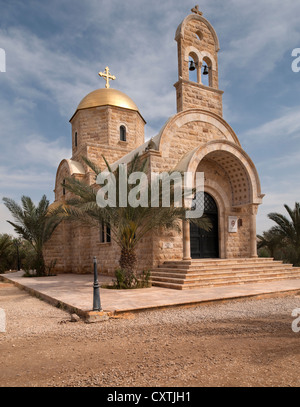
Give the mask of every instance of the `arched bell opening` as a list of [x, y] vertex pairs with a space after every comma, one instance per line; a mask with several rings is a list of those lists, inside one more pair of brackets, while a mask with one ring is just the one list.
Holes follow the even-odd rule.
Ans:
[[188, 65], [189, 71], [189, 81], [199, 83], [200, 79], [200, 75], [199, 59], [195, 52], [191, 52], [189, 55], [189, 67]]
[[201, 77], [201, 83], [206, 86], [211, 87], [213, 86], [212, 69], [212, 64], [211, 60], [207, 57], [204, 57], [202, 62]]

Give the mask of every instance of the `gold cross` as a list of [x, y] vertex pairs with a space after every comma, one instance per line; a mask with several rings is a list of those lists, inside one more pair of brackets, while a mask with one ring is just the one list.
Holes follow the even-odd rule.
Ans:
[[202, 15], [204, 14], [200, 11], [199, 10], [199, 5], [197, 5], [192, 9], [191, 10], [192, 12], [197, 14], [201, 16]]
[[109, 80], [114, 80], [117, 78], [109, 73], [109, 69], [107, 66], [105, 69], [105, 73], [99, 72], [99, 76], [104, 78], [106, 79], [106, 83], [105, 87], [110, 89]]

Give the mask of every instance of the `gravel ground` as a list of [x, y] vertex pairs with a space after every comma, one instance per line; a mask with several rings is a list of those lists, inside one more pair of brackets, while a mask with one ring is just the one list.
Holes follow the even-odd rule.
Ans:
[[77, 386], [98, 386], [103, 387], [124, 386], [128, 387], [147, 386], [294, 386], [300, 386], [300, 334], [292, 331], [291, 324], [295, 318], [291, 316], [292, 310], [300, 307], [300, 296], [289, 296], [270, 299], [234, 301], [203, 306], [179, 308], [123, 315], [105, 322], [94, 324], [86, 324], [82, 321], [70, 323], [70, 315], [37, 299], [9, 284], [0, 283], [0, 307], [6, 311], [6, 333], [0, 333], [0, 386]]

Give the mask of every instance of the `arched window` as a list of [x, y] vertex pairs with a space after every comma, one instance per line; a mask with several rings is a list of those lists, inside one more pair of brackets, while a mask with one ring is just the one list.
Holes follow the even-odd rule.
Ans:
[[121, 125], [120, 128], [120, 141], [126, 141], [126, 127], [123, 125]]
[[78, 136], [77, 132], [75, 132], [74, 139], [74, 144], [76, 148], [78, 145]]

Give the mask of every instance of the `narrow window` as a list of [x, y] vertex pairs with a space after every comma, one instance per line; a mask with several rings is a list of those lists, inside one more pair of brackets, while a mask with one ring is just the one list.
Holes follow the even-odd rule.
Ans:
[[111, 242], [111, 236], [110, 225], [107, 225], [106, 228], [106, 242], [109, 243]]
[[100, 228], [100, 243], [110, 243], [111, 241], [111, 234], [110, 225], [103, 222]]
[[63, 181], [63, 195], [64, 197], [66, 193], [65, 186], [65, 178]]
[[76, 148], [78, 145], [78, 135], [76, 131], [74, 137], [74, 142]]
[[126, 130], [125, 126], [121, 125], [123, 126], [120, 126], [120, 140], [122, 141], [126, 141]]
[[101, 243], [105, 243], [105, 226], [103, 221], [102, 223], [100, 233], [100, 241]]

